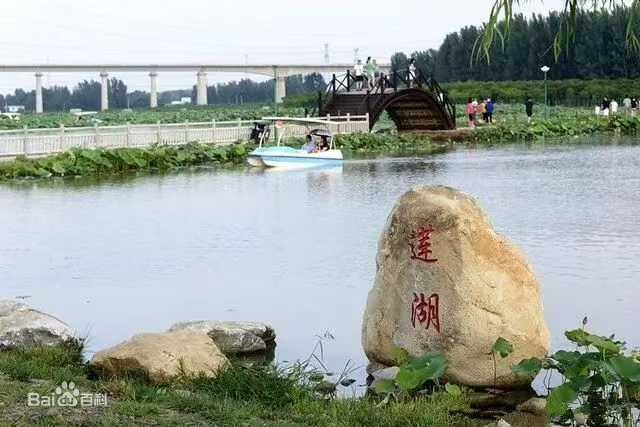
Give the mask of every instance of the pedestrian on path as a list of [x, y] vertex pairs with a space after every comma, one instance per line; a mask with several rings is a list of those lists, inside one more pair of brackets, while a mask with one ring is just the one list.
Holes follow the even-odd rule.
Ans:
[[488, 98], [485, 107], [487, 123], [489, 124], [493, 124], [493, 117], [494, 105], [491, 100], [492, 99]]
[[475, 110], [476, 107], [473, 104], [473, 99], [469, 98], [466, 111], [468, 118], [468, 124], [470, 128], [474, 128]]
[[531, 98], [529, 97], [525, 103], [525, 110], [529, 123], [531, 120], [531, 118], [533, 114], [533, 102]]

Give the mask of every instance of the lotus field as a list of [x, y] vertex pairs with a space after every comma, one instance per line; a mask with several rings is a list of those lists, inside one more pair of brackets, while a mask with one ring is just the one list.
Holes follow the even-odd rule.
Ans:
[[114, 110], [102, 112], [81, 118], [69, 113], [23, 114], [19, 120], [11, 120], [7, 118], [0, 118], [0, 130], [22, 129], [25, 125], [29, 128], [57, 128], [63, 125], [67, 127], [76, 127], [93, 126], [95, 122], [101, 126], [109, 126], [131, 124], [153, 124], [159, 122], [165, 124], [173, 123], [196, 122], [247, 120], [255, 120], [267, 116], [271, 116], [275, 114], [296, 117], [304, 117], [304, 108], [288, 108], [278, 107], [277, 112], [273, 105], [245, 105], [241, 106], [225, 105], [223, 106], [191, 107], [187, 108], [171, 108], [167, 107], [154, 110]]
[[[534, 105], [534, 115], [529, 123], [524, 110], [524, 105], [503, 104], [496, 104], [494, 112], [494, 121], [493, 125], [478, 123], [476, 127], [475, 141], [493, 143], [550, 138], [575, 137], [583, 135], [593, 135], [597, 134], [610, 135], [636, 135], [640, 130], [640, 115], [632, 116], [621, 109], [615, 117], [596, 116], [593, 109], [562, 107], [554, 106], [547, 109], [542, 105]], [[456, 109], [458, 127], [468, 126], [464, 105], [457, 105]]]
[[[640, 116], [632, 116], [621, 110], [616, 117], [597, 117], [592, 109], [553, 106], [546, 110], [543, 105], [534, 105], [534, 115], [530, 123], [526, 120], [524, 105], [508, 104], [495, 104], [494, 124], [490, 126], [480, 122], [476, 127], [474, 141], [493, 143], [597, 134], [618, 135], [636, 135], [640, 129]], [[95, 125], [108, 126], [131, 124], [173, 123], [248, 120], [258, 120], [263, 117], [277, 115], [296, 117], [304, 117], [304, 109], [280, 107], [276, 110], [273, 105], [258, 105], [237, 106], [233, 105], [180, 108], [162, 108], [154, 110], [112, 110], [81, 118], [69, 113], [23, 114], [19, 121], [0, 117], [0, 130], [18, 130], [24, 127], [33, 128], [83, 127]], [[394, 125], [385, 113], [376, 125], [376, 132], [385, 133]], [[457, 127], [464, 127], [468, 125], [464, 105], [456, 105]]]

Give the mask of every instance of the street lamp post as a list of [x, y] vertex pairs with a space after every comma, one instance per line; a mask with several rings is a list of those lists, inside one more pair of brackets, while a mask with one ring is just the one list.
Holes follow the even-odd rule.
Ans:
[[547, 74], [550, 70], [550, 67], [549, 67], [545, 65], [541, 68], [541, 70], [544, 74], [544, 79], [545, 99], [545, 112], [547, 119], [548, 117], [548, 109], [549, 111], [548, 104], [548, 99], [547, 78]]

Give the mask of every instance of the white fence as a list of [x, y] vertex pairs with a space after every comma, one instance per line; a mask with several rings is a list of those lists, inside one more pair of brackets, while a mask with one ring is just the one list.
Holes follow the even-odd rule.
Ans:
[[[146, 147], [154, 144], [181, 145], [191, 142], [226, 144], [249, 139], [255, 121], [238, 121], [218, 122], [168, 124], [65, 128], [49, 129], [25, 129], [18, 131], [0, 131], [0, 158], [12, 158], [20, 155], [31, 156], [40, 156], [62, 152], [74, 147], [95, 148]], [[333, 134], [342, 134], [369, 131], [369, 120], [368, 116], [326, 117], [334, 123], [328, 127]], [[286, 134], [290, 136], [304, 136], [309, 130], [304, 126], [289, 126]], [[275, 135], [272, 129], [271, 136]]]

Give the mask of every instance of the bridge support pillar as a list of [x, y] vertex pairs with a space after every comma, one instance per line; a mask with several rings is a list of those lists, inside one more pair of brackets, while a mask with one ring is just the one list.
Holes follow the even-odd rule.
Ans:
[[275, 80], [275, 103], [282, 103], [284, 98], [286, 95], [286, 77], [284, 76], [277, 76]]
[[201, 71], [197, 73], [198, 80], [197, 81], [197, 105], [208, 105], [207, 92], [207, 75], [205, 71]]
[[42, 78], [43, 74], [39, 72], [38, 71], [35, 75], [36, 79], [35, 98], [36, 97], [35, 103], [35, 107], [36, 113], [43, 113], [43, 101]]
[[150, 72], [149, 77], [150, 75], [150, 107], [155, 109], [158, 105], [157, 96], [157, 73], [155, 72]]
[[101, 81], [101, 110], [104, 111], [108, 109], [109, 108], [108, 87], [108, 78], [109, 74], [108, 73], [104, 71], [100, 73]]

